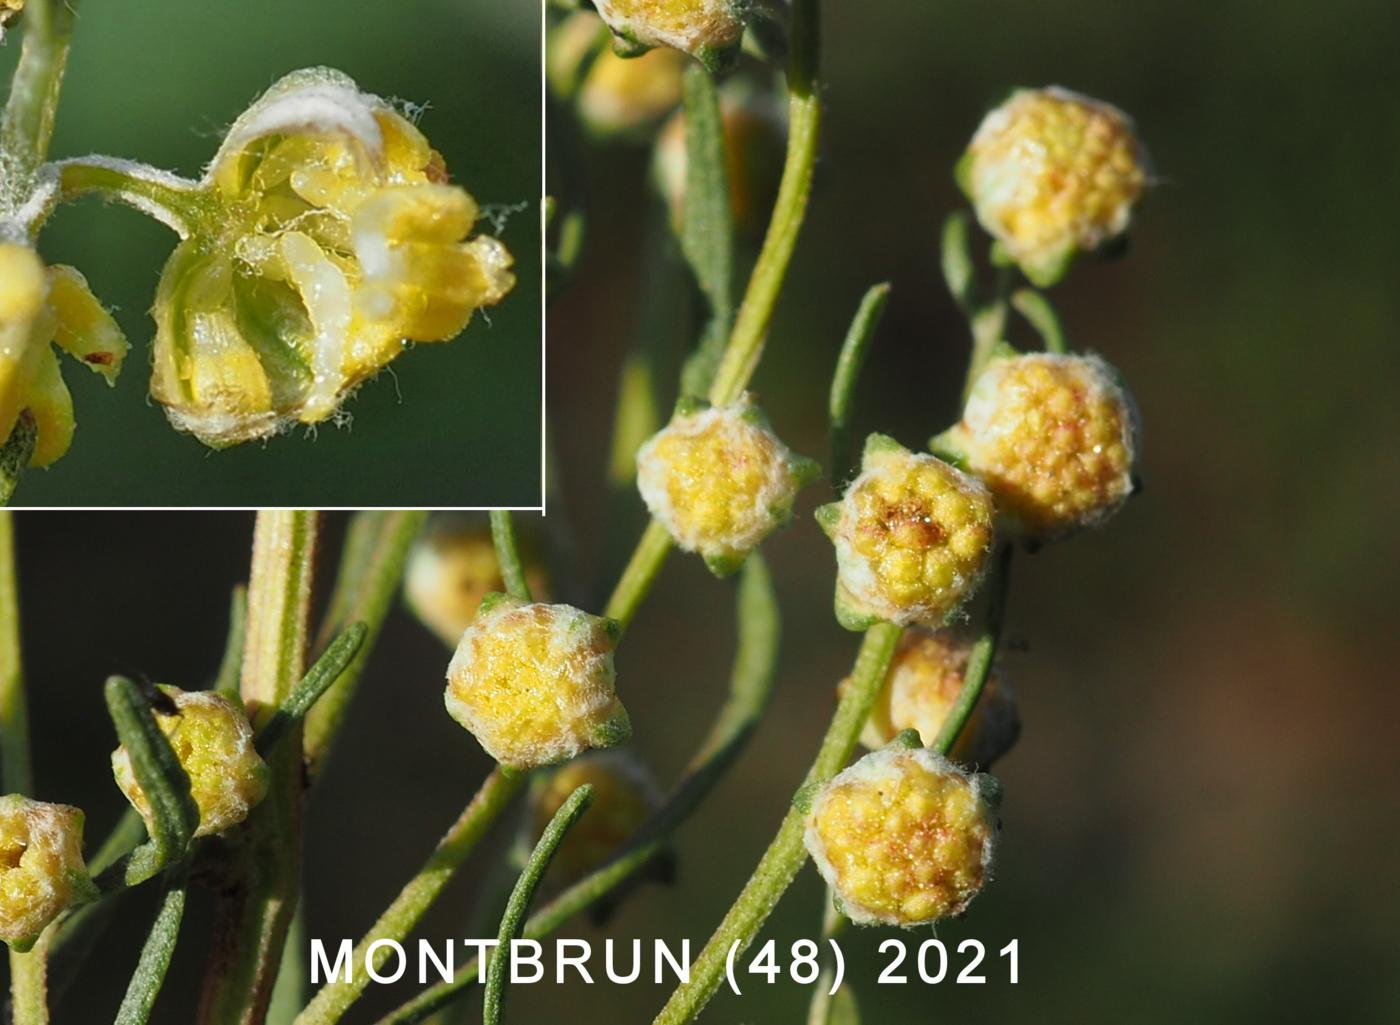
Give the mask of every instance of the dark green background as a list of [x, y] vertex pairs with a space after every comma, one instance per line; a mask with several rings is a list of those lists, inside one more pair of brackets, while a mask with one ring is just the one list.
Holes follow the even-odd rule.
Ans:
[[[175, 240], [165, 228], [128, 209], [103, 209], [95, 199], [60, 211], [41, 241], [45, 258], [76, 265], [115, 314], [134, 347], [115, 391], [73, 363], [63, 370], [74, 397], [79, 430], [69, 454], [49, 470], [30, 474], [15, 497], [18, 504], [152, 506], [345, 505], [349, 506], [536, 505], [540, 502], [540, 347], [538, 220], [540, 150], [538, 16], [532, 4], [495, 4], [437, 0], [349, 4], [332, 0], [92, 1], [82, 5], [53, 148], [54, 157], [102, 153], [137, 159], [196, 177], [217, 147], [224, 126], [277, 77], [299, 67], [323, 64], [341, 68], [369, 92], [428, 105], [421, 125], [455, 176], [484, 206], [515, 207], [501, 236], [515, 257], [519, 283], [510, 296], [449, 345], [419, 345], [347, 403], [353, 424], [294, 430], [271, 441], [215, 452], [170, 429], [161, 410], [146, 398], [152, 320], [148, 315], [160, 270]], [[0, 56], [6, 74], [19, 49], [16, 34]]]

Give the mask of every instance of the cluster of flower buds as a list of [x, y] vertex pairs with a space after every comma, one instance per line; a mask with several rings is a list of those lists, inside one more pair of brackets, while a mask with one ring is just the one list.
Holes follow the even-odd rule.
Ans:
[[575, 97], [577, 110], [584, 127], [596, 137], [630, 136], [651, 127], [681, 103], [687, 57], [680, 51], [668, 48], [653, 49], [637, 57], [622, 57], [610, 50], [596, 51], [602, 24], [595, 14], [580, 11], [561, 22], [551, 33], [547, 69], [552, 86], [559, 95]]
[[[972, 646], [964, 631], [952, 629], [933, 631], [915, 628], [904, 631], [860, 740], [871, 751], [887, 746], [904, 730], [915, 730], [926, 747], [934, 745], [962, 690]], [[987, 680], [978, 701], [948, 755], [959, 764], [987, 770], [1012, 747], [1020, 734], [1020, 718], [1014, 694], [995, 671]], [[840, 686], [842, 691], [851, 684], [848, 678]]]
[[[269, 769], [254, 747], [254, 733], [242, 707], [220, 694], [207, 691], [186, 692], [166, 685], [159, 688], [173, 703], [176, 714], [167, 714], [155, 708], [155, 718], [189, 779], [192, 796], [200, 814], [195, 837], [219, 834], [244, 821], [253, 807], [265, 797], [269, 786]], [[149, 825], [153, 820], [151, 807], [135, 775], [128, 752], [123, 745], [114, 751], [111, 759], [114, 776], [120, 789]]]
[[25, 409], [32, 415], [38, 432], [29, 464], [42, 467], [52, 463], [68, 451], [76, 427], [71, 396], [61, 374], [55, 347], [83, 363], [113, 384], [122, 366], [129, 345], [116, 323], [93, 295], [81, 273], [69, 266], [46, 267], [31, 247], [23, 241], [0, 241], [0, 443], [10, 436]]
[[97, 898], [82, 855], [83, 813], [75, 807], [39, 802], [14, 794], [0, 797], [0, 939], [20, 952], [29, 948], [48, 925], [67, 909]]
[[1043, 286], [1057, 283], [1078, 253], [1096, 249], [1127, 231], [1133, 207], [1150, 181], [1148, 158], [1127, 115], [1109, 105], [1057, 87], [1018, 91], [984, 118], [957, 170], [960, 185], [973, 204], [980, 222], [1033, 283]]
[[654, 47], [670, 47], [690, 55], [712, 70], [723, 68], [736, 56], [742, 42], [745, 26], [745, 0], [595, 0], [596, 9], [613, 34], [618, 52], [625, 55], [635, 55]]
[[835, 545], [838, 569], [836, 610], [839, 621], [849, 629], [862, 630], [882, 619], [902, 625], [918, 624], [941, 625], [973, 594], [985, 570], [994, 537], [992, 496], [981, 482], [936, 457], [912, 453], [887, 436], [871, 435], [866, 445], [860, 474], [850, 485], [841, 501], [819, 508], [816, 517]]
[[934, 442], [936, 448], [954, 454], [990, 488], [1007, 529], [1016, 535], [1039, 541], [1054, 540], [1105, 522], [1133, 492], [1137, 418], [1135, 409], [1110, 366], [1096, 356], [1032, 354], [994, 360], [975, 383], [960, 422]]
[[947, 759], [927, 749], [906, 750], [893, 746], [867, 755], [823, 786], [812, 800], [805, 832], [805, 845], [821, 875], [833, 891], [839, 909], [855, 923], [913, 927], [961, 913], [989, 879], [997, 831], [996, 784], [989, 776], [968, 774]]
[[448, 183], [444, 162], [414, 125], [385, 101], [362, 92], [347, 77], [328, 69], [309, 69], [284, 77], [236, 121], [191, 199], [202, 214], [183, 224], [187, 234], [163, 270], [154, 310], [157, 324], [151, 390], [173, 423], [214, 448], [267, 436], [296, 423], [313, 424], [334, 416], [347, 396], [402, 352], [408, 342], [448, 341], [462, 331], [476, 309], [496, 303], [514, 286], [510, 255], [497, 239], [471, 235], [480, 211], [467, 191]]
[[498, 763], [516, 769], [531, 769], [572, 758], [589, 749], [611, 747], [630, 738], [630, 720], [616, 694], [613, 652], [620, 634], [615, 623], [563, 604], [527, 603], [495, 593], [483, 600], [473, 625], [463, 634], [448, 669], [445, 701], [449, 714], [473, 735]]
[[[482, 601], [488, 594], [502, 592], [505, 587], [488, 522], [482, 517], [444, 516], [434, 521], [425, 535], [416, 542], [410, 554], [405, 572], [404, 593], [407, 603], [420, 620], [449, 646], [455, 647], [472, 623]], [[532, 595], [544, 601], [547, 597], [548, 581], [543, 564], [533, 557], [527, 545], [522, 545], [526, 576]]]
[[682, 549], [701, 554], [714, 572], [723, 575], [737, 570], [747, 555], [769, 534], [789, 520], [797, 492], [820, 473], [817, 463], [794, 454], [778, 439], [748, 394], [733, 403], [715, 408], [697, 400], [683, 400], [669, 425], [642, 445], [637, 457], [638, 488], [652, 516], [662, 524]]
[[636, 758], [623, 749], [591, 753], [564, 764], [551, 773], [534, 796], [531, 814], [532, 836], [537, 840], [558, 810], [577, 788], [585, 784], [593, 786], [594, 800], [588, 811], [570, 831], [556, 853], [550, 869], [551, 876], [561, 885], [571, 884], [605, 863], [627, 843], [661, 804], [661, 794], [652, 776]]
[[[771, 95], [741, 83], [730, 83], [722, 90], [720, 107], [726, 171], [735, 226], [744, 236], [754, 236], [762, 230], [780, 179], [787, 126], [785, 109], [774, 103]], [[653, 159], [653, 177], [669, 211], [672, 227], [677, 234], [683, 234], [688, 166], [685, 112], [677, 110], [659, 132]]]

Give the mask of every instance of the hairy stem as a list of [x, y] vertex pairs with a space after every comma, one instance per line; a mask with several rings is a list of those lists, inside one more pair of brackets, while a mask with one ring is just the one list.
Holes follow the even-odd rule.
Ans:
[[198, 183], [139, 163], [112, 158], [89, 157], [62, 161], [57, 164], [59, 172], [60, 199], [66, 202], [90, 194], [137, 209], [166, 225], [183, 239], [189, 236], [200, 223], [217, 214], [217, 209], [204, 194]]
[[489, 515], [494, 548], [502, 579], [510, 596], [520, 601], [531, 602], [532, 596], [519, 550], [512, 513], [507, 510], [492, 510]]
[[[267, 798], [252, 812], [243, 830], [230, 884], [222, 896], [198, 1020], [201, 1025], [259, 1025], [264, 1018], [300, 890], [302, 804], [304, 773], [299, 728], [293, 727], [290, 740], [268, 753], [272, 782]], [[258, 514], [254, 537], [241, 693], [257, 725], [265, 723], [304, 675], [313, 565], [318, 529], [317, 513], [294, 510], [264, 510]]]
[[[684, 1025], [700, 1013], [721, 983], [730, 947], [737, 943], [740, 955], [752, 942], [807, 857], [803, 841], [806, 817], [797, 800], [787, 813], [777, 833], [752, 876], [693, 965], [690, 980], [677, 988], [657, 1017], [653, 1025]], [[851, 685], [842, 696], [817, 755], [798, 795], [834, 777], [849, 759], [890, 664], [902, 630], [890, 623], [879, 623], [866, 632], [851, 676]]]
[[14, 74], [9, 99], [0, 120], [0, 211], [14, 212], [24, 205], [33, 189], [38, 171], [48, 154], [73, 29], [75, 3], [68, 0], [31, 0], [25, 11], [25, 28], [21, 55]]

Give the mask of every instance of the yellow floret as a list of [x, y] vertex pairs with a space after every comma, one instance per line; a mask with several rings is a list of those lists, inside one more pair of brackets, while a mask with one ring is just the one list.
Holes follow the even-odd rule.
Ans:
[[597, 11], [613, 32], [629, 47], [671, 47], [692, 55], [708, 64], [722, 61], [725, 55], [737, 48], [742, 39], [744, 27], [739, 5], [733, 0], [596, 0]]
[[[962, 690], [972, 644], [962, 632], [952, 630], [928, 631], [914, 627], [903, 634], [874, 707], [860, 738], [863, 745], [873, 751], [892, 742], [902, 730], [916, 729], [924, 746], [933, 746]], [[1015, 698], [996, 673], [987, 680], [979, 699], [948, 756], [957, 763], [987, 769], [1013, 745], [1019, 734], [1020, 724]], [[849, 685], [849, 678], [841, 683], [843, 689]]]
[[860, 476], [849, 487], [842, 501], [820, 513], [835, 543], [838, 566], [838, 598], [844, 622], [855, 627], [864, 617], [883, 619], [903, 625], [942, 622], [970, 596], [980, 580], [993, 540], [993, 510], [991, 497], [979, 482], [935, 457], [911, 453], [889, 440], [874, 435], [865, 455]]
[[[475, 617], [482, 600], [489, 594], [503, 591], [505, 586], [488, 524], [484, 520], [454, 519], [438, 520], [428, 534], [416, 543], [410, 555], [405, 575], [405, 596], [414, 613], [447, 644], [455, 647]], [[536, 599], [547, 600], [547, 581], [544, 567], [526, 554], [526, 578]]]
[[790, 452], [767, 426], [747, 396], [734, 404], [676, 415], [669, 425], [643, 445], [637, 456], [638, 487], [651, 514], [664, 525], [682, 549], [703, 554], [717, 572], [730, 571], [770, 533], [788, 520], [797, 491], [813, 474], [813, 465]]
[[158, 327], [151, 390], [174, 423], [215, 448], [269, 435], [293, 422], [316, 423], [335, 415], [348, 394], [400, 354], [408, 341], [446, 341], [461, 332], [476, 309], [498, 302], [514, 285], [509, 252], [492, 237], [469, 238], [480, 211], [465, 190], [447, 184], [444, 163], [417, 128], [382, 100], [359, 92], [352, 82], [335, 72], [315, 69], [293, 74], [276, 85], [235, 124], [202, 184], [203, 193], [221, 212], [177, 248], [164, 270], [154, 312]]
[[574, 757], [588, 749], [613, 746], [630, 736], [630, 721], [615, 691], [613, 656], [617, 633], [610, 622], [565, 605], [526, 604], [501, 596], [491, 596], [462, 637], [449, 667], [445, 702], [450, 715], [476, 737], [486, 751], [501, 764], [518, 769], [534, 768]]
[[[231, 700], [212, 692], [187, 692], [163, 685], [160, 689], [174, 701], [178, 715], [155, 714], [157, 722], [189, 778], [192, 796], [199, 810], [200, 820], [194, 836], [218, 834], [240, 823], [266, 795], [270, 776], [266, 765], [253, 746], [253, 732], [245, 712]], [[150, 824], [153, 814], [133, 770], [128, 752], [121, 746], [112, 754], [112, 767], [118, 786], [133, 806]]]
[[552, 773], [535, 798], [532, 811], [533, 835], [537, 840], [553, 816], [578, 787], [587, 784], [594, 786], [594, 800], [588, 811], [570, 831], [556, 854], [550, 872], [562, 884], [573, 882], [605, 863], [628, 842], [659, 805], [660, 797], [654, 782], [642, 765], [624, 751], [603, 751], [586, 755], [564, 765]]
[[1106, 104], [1054, 87], [1041, 90], [1020, 90], [986, 117], [972, 140], [959, 175], [985, 229], [997, 238], [1032, 280], [1048, 285], [1058, 278], [1075, 252], [1091, 250], [1127, 230], [1133, 206], [1145, 189], [1149, 177], [1147, 157], [1126, 114]]
[[18, 795], [0, 796], [0, 939], [18, 949], [26, 949], [52, 921], [68, 908], [95, 898], [96, 894], [82, 856], [83, 813], [77, 808], [34, 801]]
[[916, 926], [961, 913], [988, 880], [997, 827], [995, 815], [982, 793], [982, 777], [969, 777], [949, 761], [926, 749], [910, 751], [887, 749], [870, 754], [834, 778], [813, 800], [804, 840], [821, 875], [833, 889], [840, 908], [854, 923]]
[[1024, 535], [1041, 540], [1060, 538], [1084, 528], [1099, 525], [1117, 511], [1132, 492], [1135, 455], [1135, 412], [1110, 367], [1097, 357], [1033, 354], [994, 362], [976, 382], [959, 425], [947, 436], [953, 446], [961, 451], [969, 468], [987, 484], [1007, 522]]

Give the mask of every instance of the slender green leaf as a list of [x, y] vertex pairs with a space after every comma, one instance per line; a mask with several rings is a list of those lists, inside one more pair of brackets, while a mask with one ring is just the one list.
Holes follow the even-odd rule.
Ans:
[[283, 736], [304, 718], [322, 695], [338, 680], [360, 651], [369, 633], [369, 627], [360, 621], [348, 626], [330, 645], [282, 703], [260, 731], [256, 739], [256, 745], [260, 753], [266, 754]]
[[1011, 306], [1039, 333], [1048, 352], [1062, 354], [1068, 351], [1066, 336], [1060, 320], [1050, 301], [1040, 292], [1034, 289], [1022, 288], [1011, 295]]
[[495, 953], [488, 962], [483, 1017], [483, 1025], [500, 1025], [503, 1011], [511, 941], [519, 937], [529, 904], [550, 863], [569, 830], [588, 808], [593, 798], [593, 786], [586, 784], [576, 789], [553, 816], [533, 850], [511, 894], [497, 934], [498, 941]]
[[849, 422], [855, 391], [870, 348], [886, 307], [891, 285], [885, 283], [873, 286], [864, 296], [845, 338], [833, 377], [829, 399], [831, 464], [830, 473], [833, 484], [839, 489], [849, 477], [853, 467]]
[[186, 902], [186, 883], [183, 877], [173, 880], [163, 896], [156, 918], [143, 946], [137, 965], [115, 1019], [114, 1025], [146, 1025], [167, 973], [177, 940]]
[[247, 588], [241, 585], [233, 589], [230, 600], [229, 621], [223, 657], [212, 689], [230, 699], [238, 697], [246, 633], [247, 607]]
[[832, 999], [828, 1021], [830, 1025], [861, 1025], [860, 1013], [856, 999], [850, 987], [843, 985], [836, 993]]
[[950, 215], [944, 223], [941, 239], [941, 267], [945, 282], [954, 299], [963, 311], [970, 314], [977, 308], [978, 302], [976, 292], [975, 265], [971, 254], [968, 216], [963, 212], [959, 211]]
[[104, 689], [107, 706], [121, 743], [127, 749], [133, 772], [151, 810], [151, 831], [157, 854], [163, 864], [183, 856], [199, 823], [199, 811], [191, 794], [188, 776], [159, 725], [146, 695], [138, 685], [123, 677], [115, 676], [108, 679]]

